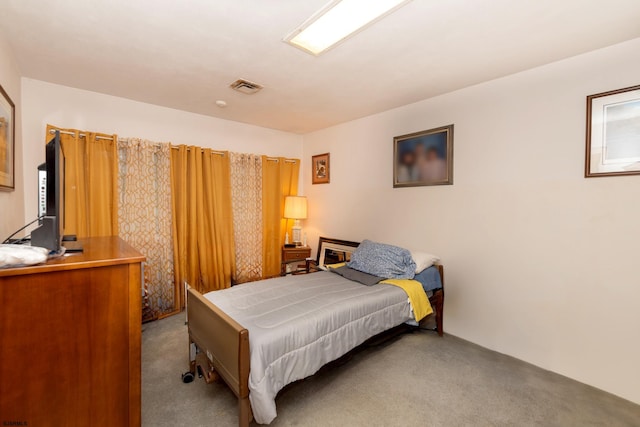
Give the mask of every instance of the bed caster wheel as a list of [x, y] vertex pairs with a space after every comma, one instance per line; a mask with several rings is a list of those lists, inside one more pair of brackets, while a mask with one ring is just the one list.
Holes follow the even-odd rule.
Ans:
[[191, 383], [194, 379], [194, 374], [190, 372], [187, 372], [182, 374], [182, 379], [183, 383]]

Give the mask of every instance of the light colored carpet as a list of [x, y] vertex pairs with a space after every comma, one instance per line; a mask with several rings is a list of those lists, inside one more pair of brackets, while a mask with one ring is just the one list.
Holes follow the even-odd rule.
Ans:
[[[278, 426], [640, 426], [640, 406], [591, 387], [451, 336], [439, 337], [433, 332], [421, 331], [403, 335], [382, 345], [369, 347], [357, 353], [348, 361], [325, 368], [314, 376], [286, 387], [277, 397], [278, 416], [271, 425]], [[142, 426], [205, 426], [220, 427], [237, 425], [237, 402], [232, 392], [223, 384], [208, 385], [198, 377], [190, 384], [181, 383], [181, 373], [188, 369], [187, 331], [183, 314], [143, 325], [142, 360]]]

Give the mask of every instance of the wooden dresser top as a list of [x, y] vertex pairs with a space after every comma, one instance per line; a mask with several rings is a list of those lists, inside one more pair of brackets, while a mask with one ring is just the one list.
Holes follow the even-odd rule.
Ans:
[[0, 277], [41, 273], [53, 271], [59, 271], [107, 266], [114, 265], [136, 263], [145, 261], [145, 257], [132, 247], [117, 236], [110, 236], [108, 237], [96, 237], [79, 239], [78, 241], [83, 247], [83, 252], [73, 253], [68, 253], [61, 257], [49, 260], [45, 263], [32, 266], [16, 268], [0, 269]]

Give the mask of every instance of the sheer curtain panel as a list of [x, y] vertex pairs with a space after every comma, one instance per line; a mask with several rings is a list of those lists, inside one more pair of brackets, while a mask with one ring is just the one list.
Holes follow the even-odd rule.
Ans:
[[146, 256], [146, 262], [144, 270], [144, 285], [148, 307], [143, 307], [143, 320], [150, 320], [170, 313], [176, 310], [176, 295], [178, 290], [174, 280], [174, 261], [172, 231], [171, 198], [171, 149], [169, 143], [156, 143], [135, 138], [126, 138], [118, 140], [119, 168], [119, 203], [118, 218], [120, 237]]
[[263, 234], [262, 229], [262, 156], [248, 154], [230, 153], [231, 171], [231, 186], [235, 248], [236, 268], [234, 283], [238, 284], [261, 279], [263, 274], [262, 263]]

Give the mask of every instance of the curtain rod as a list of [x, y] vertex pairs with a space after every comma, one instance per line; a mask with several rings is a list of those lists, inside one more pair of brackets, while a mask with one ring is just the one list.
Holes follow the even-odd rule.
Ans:
[[[273, 161], [278, 162], [279, 160], [279, 158], [266, 157], [266, 160], [269, 161]], [[284, 159], [285, 163], [296, 163], [296, 160], [292, 159]]]
[[[77, 135], [73, 132], [72, 132], [61, 130], [57, 129], [61, 134], [72, 135], [72, 136]], [[113, 140], [113, 137], [108, 137], [98, 135], [97, 134], [96, 139], [110, 140]], [[82, 138], [86, 137], [86, 134], [82, 133], [78, 133], [78, 136]], [[48, 132], [53, 135], [56, 131], [56, 129], [52, 129]]]
[[[113, 137], [96, 136], [96, 139], [113, 140]], [[67, 131], [59, 130], [60, 134], [72, 135], [76, 133]], [[280, 159], [273, 157], [266, 157], [267, 161], [274, 161], [278, 162]], [[224, 156], [226, 152], [216, 151], [212, 151], [212, 153]], [[296, 163], [296, 160], [292, 159], [285, 159], [285, 163]], [[57, 129], [51, 129], [48, 133], [54, 134]], [[79, 137], [86, 137], [86, 134], [82, 133], [78, 133]], [[179, 149], [179, 147], [174, 145], [170, 145], [172, 149]], [[187, 151], [190, 151], [190, 147], [187, 147]], [[204, 147], [199, 149], [204, 150]]]
[[[278, 162], [280, 158], [270, 157], [266, 157], [267, 162], [268, 161], [273, 161]], [[297, 161], [298, 160], [290, 159], [285, 159], [285, 163], [296, 163]], [[224, 156], [226, 152], [216, 151], [212, 151], [212, 153]], [[177, 150], [179, 149], [179, 146], [171, 145], [171, 148]], [[200, 150], [203, 151], [206, 149], [201, 147], [200, 146]], [[192, 149], [189, 147], [187, 147], [187, 151], [189, 151]]]
[[[73, 132], [72, 132], [61, 130], [57, 129], [61, 134], [72, 135], [77, 135]], [[96, 139], [111, 140], [113, 140], [113, 137], [108, 137], [96, 135]], [[52, 129], [48, 132], [53, 135], [56, 131], [56, 129]], [[78, 136], [83, 138], [87, 135], [83, 133], [79, 133]]]
[[[225, 152], [212, 150], [212, 153], [224, 156], [227, 153]], [[171, 145], [171, 149], [176, 150], [180, 149], [179, 148], [179, 146], [173, 145]], [[186, 148], [187, 151], [191, 151], [191, 147], [190, 146]], [[201, 151], [204, 151], [205, 149], [206, 148], [199, 147]], [[158, 146], [161, 144], [157, 144]]]

